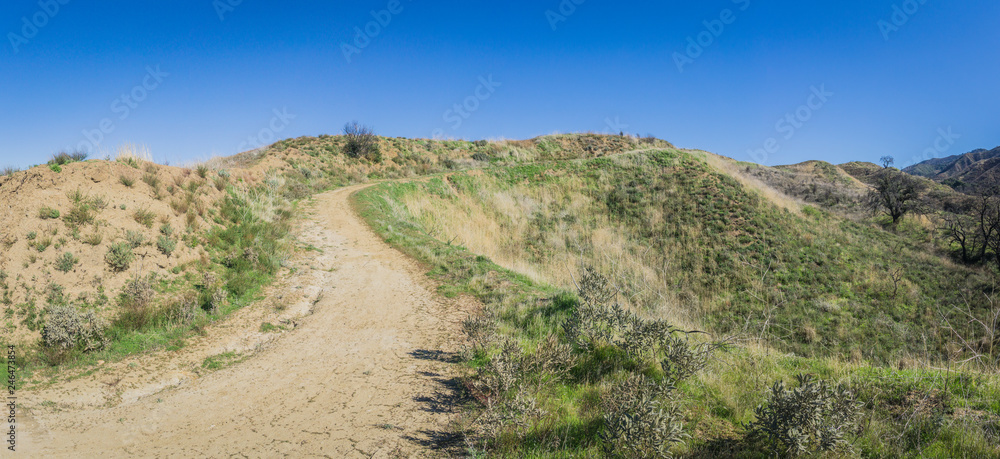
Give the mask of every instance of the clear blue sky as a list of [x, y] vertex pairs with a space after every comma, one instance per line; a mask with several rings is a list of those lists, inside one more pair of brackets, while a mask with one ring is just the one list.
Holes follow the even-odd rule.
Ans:
[[[549, 0], [492, 2], [399, 0], [325, 2], [244, 0], [148, 1], [17, 0], [0, 3], [0, 166], [42, 163], [57, 151], [99, 140], [105, 150], [127, 141], [147, 145], [158, 161], [182, 162], [235, 153], [260, 140], [337, 133], [345, 122], [357, 118], [388, 137], [527, 138], [554, 132], [599, 131], [650, 133], [683, 147], [703, 149], [740, 159], [779, 165], [817, 158], [837, 163], [895, 154], [899, 166], [937, 144], [941, 156], [1000, 145], [1000, 58], [1000, 3], [990, 0], [845, 0], [820, 2], [744, 0], [630, 2], [595, 0]], [[369, 30], [367, 46], [345, 58], [343, 45], [355, 43], [356, 27]], [[372, 12], [392, 7], [386, 26], [375, 24]], [[707, 46], [686, 50], [698, 35]], [[959, 138], [938, 139], [948, 128]], [[807, 119], [778, 122], [789, 114]], [[677, 67], [678, 56], [684, 56], [683, 73]], [[493, 86], [479, 87], [492, 76]]]

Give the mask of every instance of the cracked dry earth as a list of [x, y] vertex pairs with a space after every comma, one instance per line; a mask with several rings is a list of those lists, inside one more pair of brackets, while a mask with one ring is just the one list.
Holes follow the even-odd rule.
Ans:
[[[29, 411], [21, 424], [19, 457], [427, 457], [447, 454], [438, 447], [455, 416], [447, 400], [453, 386], [453, 372], [442, 357], [453, 353], [460, 320], [472, 306], [439, 297], [418, 264], [387, 245], [356, 216], [347, 200], [356, 187], [320, 194], [308, 210], [313, 214], [301, 230], [300, 239], [320, 249], [308, 252], [312, 275], [302, 278], [315, 292], [311, 314], [295, 319], [296, 328], [268, 341], [258, 339], [254, 354], [241, 363], [200, 377], [175, 369], [193, 365], [148, 359], [143, 364], [176, 370], [152, 372], [152, 377], [135, 379], [122, 370], [110, 370], [66, 383], [72, 390], [59, 385], [22, 394]], [[260, 318], [252, 315], [243, 326], [185, 348], [176, 354], [195, 353], [194, 362], [237, 342], [254, 343], [253, 323], [260, 327]], [[129, 391], [118, 390], [115, 397], [89, 395], [107, 391], [105, 380], [116, 375], [131, 383]]]

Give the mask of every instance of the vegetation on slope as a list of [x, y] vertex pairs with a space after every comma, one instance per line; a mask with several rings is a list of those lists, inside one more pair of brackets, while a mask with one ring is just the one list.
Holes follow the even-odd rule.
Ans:
[[[786, 451], [753, 435], [748, 427], [772, 384], [803, 372], [845, 384], [863, 405], [861, 428], [844, 432], [865, 456], [996, 456], [998, 379], [953, 365], [962, 349], [955, 336], [973, 336], [975, 326], [956, 307], [986, 297], [979, 305], [991, 305], [992, 285], [984, 272], [955, 265], [928, 251], [918, 228], [896, 234], [807, 206], [799, 214], [777, 206], [706, 163], [701, 154], [670, 149], [588, 160], [489, 168], [418, 182], [385, 184], [362, 191], [357, 205], [372, 224], [389, 241], [433, 266], [432, 274], [445, 283], [444, 293], [468, 292], [484, 300], [486, 311], [466, 324], [472, 343], [465, 362], [476, 371], [467, 384], [482, 408], [468, 427], [474, 445], [501, 455], [582, 456], [603, 452], [608, 443], [608, 400], [637, 374], [655, 384], [675, 384], [668, 407], [682, 411], [684, 430], [694, 436], [685, 444], [672, 444], [673, 453], [757, 457]], [[702, 329], [740, 344], [710, 358], [708, 367], [689, 380], [670, 380], [664, 370], [671, 365], [664, 349], [654, 352], [663, 362], [636, 360], [607, 346], [581, 347], [566, 333], [566, 324], [582, 306], [575, 294], [580, 266], [593, 266], [616, 282], [622, 304], [645, 320], [661, 320], [685, 330]], [[485, 396], [481, 385], [512, 373], [524, 383], [504, 395]], [[499, 429], [485, 421], [496, 419], [498, 408], [512, 426]], [[933, 364], [953, 370], [929, 370]]]
[[[479, 166], [489, 163], [570, 156], [601, 156], [648, 144], [670, 145], [662, 141], [586, 135], [541, 138], [533, 141], [468, 142], [373, 138], [379, 145], [380, 157], [350, 154], [350, 136], [290, 139], [268, 147], [184, 169], [154, 164], [146, 151], [126, 146], [114, 159], [84, 161], [85, 154], [57, 154], [49, 164], [24, 171], [8, 170], [0, 180], [10, 210], [0, 236], [6, 250], [0, 254], [0, 286], [3, 290], [4, 330], [0, 342], [27, 344], [28, 370], [75, 361], [93, 362], [156, 349], [179, 349], [189, 335], [254, 299], [290, 256], [289, 223], [294, 217], [294, 202], [320, 191], [377, 178], [407, 176]], [[41, 339], [47, 325], [80, 323], [73, 318], [94, 313], [96, 327], [62, 326], [57, 334], [70, 336], [55, 345]], [[86, 344], [94, 333], [106, 335], [98, 347]], [[52, 311], [67, 317], [50, 318]]]

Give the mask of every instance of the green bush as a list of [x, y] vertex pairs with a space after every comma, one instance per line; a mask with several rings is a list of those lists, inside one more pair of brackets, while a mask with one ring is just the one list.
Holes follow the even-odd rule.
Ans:
[[39, 218], [44, 219], [42, 220], [49, 219], [58, 219], [61, 213], [56, 209], [51, 208], [47, 207], [43, 207], [39, 209]]
[[62, 272], [66, 273], [73, 269], [74, 265], [79, 261], [71, 252], [66, 252], [56, 260], [56, 269]]
[[174, 231], [172, 227], [169, 223], [166, 223], [160, 226], [160, 233], [165, 236], [169, 237], [172, 236], [172, 235]]
[[839, 450], [850, 451], [852, 446], [844, 437], [853, 430], [861, 407], [852, 391], [842, 386], [832, 387], [823, 381], [815, 381], [811, 375], [796, 375], [798, 387], [790, 390], [785, 387], [784, 381], [778, 381], [772, 386], [767, 403], [758, 407], [755, 411], [756, 420], [749, 426], [750, 435], [768, 439], [778, 452], [794, 456]]
[[134, 185], [135, 180], [133, 177], [123, 174], [119, 176], [119, 179], [120, 183], [130, 188]]
[[169, 257], [176, 248], [176, 241], [166, 236], [162, 235], [157, 239], [157, 247], [160, 252]]
[[67, 226], [73, 228], [79, 227], [94, 222], [94, 213], [90, 203], [84, 201], [80, 201], [75, 203], [68, 213], [63, 218]]
[[113, 271], [120, 272], [127, 270], [134, 258], [132, 247], [128, 242], [118, 242], [110, 246], [105, 256], [105, 261]]

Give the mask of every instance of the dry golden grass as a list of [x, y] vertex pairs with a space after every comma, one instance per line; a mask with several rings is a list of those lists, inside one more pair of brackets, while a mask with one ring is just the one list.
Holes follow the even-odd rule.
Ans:
[[[571, 179], [549, 187], [514, 187], [503, 190], [491, 176], [478, 177], [482, 190], [476, 195], [453, 193], [452, 199], [442, 200], [423, 193], [406, 195], [402, 202], [403, 208], [394, 208], [393, 213], [405, 220], [415, 220], [436, 238], [466, 247], [473, 252], [486, 256], [499, 265], [525, 275], [534, 280], [569, 290], [575, 290], [575, 276], [583, 265], [590, 265], [616, 279], [628, 279], [628, 284], [620, 286], [627, 299], [643, 315], [669, 320], [676, 325], [692, 329], [701, 328], [702, 306], [695, 295], [678, 294], [670, 266], [664, 266], [664, 260], [669, 254], [654, 252], [626, 236], [628, 231], [605, 218], [600, 218], [592, 228], [564, 219], [568, 215], [585, 215], [594, 204]], [[557, 221], [556, 227], [545, 231], [537, 231], [536, 220]], [[566, 203], [567, 207], [557, 211], [550, 203]], [[533, 252], [537, 256], [525, 257]]]
[[748, 176], [741, 171], [734, 160], [710, 153], [701, 151], [687, 150], [690, 153], [698, 155], [719, 172], [733, 177], [748, 189], [754, 190], [770, 202], [777, 206], [788, 210], [796, 214], [801, 214], [801, 208], [804, 203], [800, 200], [787, 195], [756, 178]]
[[[115, 150], [113, 156], [115, 161], [124, 162], [134, 161], [139, 165], [153, 161], [151, 152], [146, 146], [128, 143], [118, 146]], [[111, 154], [106, 154], [105, 157], [111, 157]]]

